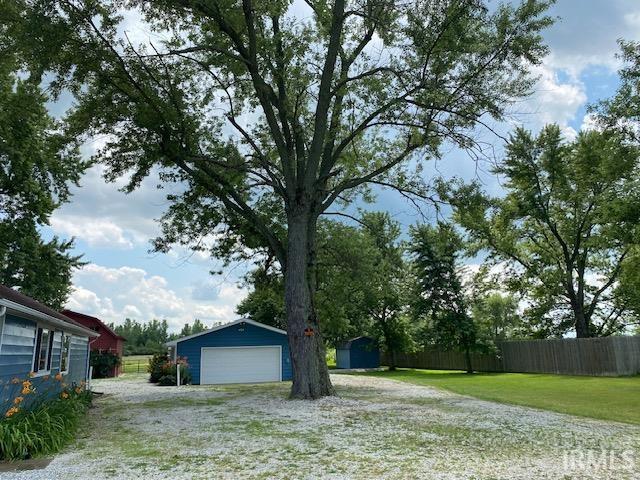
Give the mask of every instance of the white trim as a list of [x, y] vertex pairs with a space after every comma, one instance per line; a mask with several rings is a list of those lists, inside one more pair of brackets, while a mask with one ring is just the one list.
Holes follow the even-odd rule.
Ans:
[[7, 310], [6, 306], [1, 306], [0, 309], [0, 354], [2, 349], [2, 344], [4, 328], [6, 317], [6, 312]]
[[19, 316], [33, 321], [50, 323], [55, 327], [75, 333], [84, 335], [90, 337], [96, 337], [100, 335], [97, 332], [68, 322], [57, 318], [50, 315], [20, 304], [4, 298], [0, 298], [0, 306], [5, 306], [8, 310], [16, 312]]
[[[68, 334], [61, 330], [60, 358], [59, 365], [59, 372], [63, 375], [68, 375], [71, 361], [71, 342], [73, 338], [73, 334]], [[69, 338], [69, 348], [67, 353], [66, 370], [62, 371], [62, 361], [64, 350], [64, 340], [65, 336]]]
[[[30, 372], [33, 373], [33, 377], [39, 377], [51, 374], [53, 347], [54, 338], [56, 331], [52, 329], [49, 326], [38, 323], [36, 325], [31, 366]], [[38, 340], [38, 331], [41, 329], [47, 329], [49, 333], [46, 360], [46, 366], [50, 367], [45, 370], [34, 371], [36, 354], [39, 355]], [[39, 363], [41, 359], [38, 357]]]
[[246, 323], [251, 325], [269, 330], [283, 335], [287, 335], [286, 331], [270, 326], [263, 324], [247, 318], [240, 318], [240, 319], [221, 325], [215, 327], [211, 329], [195, 334], [187, 336], [165, 343], [165, 346], [176, 346], [180, 342], [188, 340], [220, 330], [242, 323]]
[[[244, 345], [242, 346], [236, 346], [214, 347], [201, 347], [200, 358], [200, 385], [202, 385], [202, 379], [204, 350], [226, 349], [255, 348], [272, 348], [276, 347], [279, 351], [279, 382], [282, 382], [282, 345]], [[270, 383], [268, 382], [257, 382], [260, 383]]]

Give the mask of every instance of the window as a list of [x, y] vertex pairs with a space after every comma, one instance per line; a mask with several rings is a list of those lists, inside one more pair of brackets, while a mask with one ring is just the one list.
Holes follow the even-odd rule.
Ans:
[[36, 373], [49, 371], [51, 367], [51, 362], [53, 338], [53, 332], [46, 328], [38, 328], [37, 331], [36, 346], [34, 358], [33, 371]]
[[70, 359], [70, 353], [71, 335], [64, 333], [62, 333], [61, 353], [60, 362], [60, 373], [67, 373], [69, 369]]

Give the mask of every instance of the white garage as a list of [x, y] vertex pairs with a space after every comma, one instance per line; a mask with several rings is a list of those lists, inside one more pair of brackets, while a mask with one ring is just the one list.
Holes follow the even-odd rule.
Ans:
[[252, 346], [250, 347], [203, 347], [201, 355], [201, 384], [259, 383], [281, 381], [281, 346]]
[[170, 358], [187, 362], [192, 384], [221, 384], [274, 382], [292, 379], [292, 372], [287, 335], [285, 331], [272, 326], [263, 324], [243, 317], [233, 322], [217, 326], [209, 330], [174, 340], [166, 344], [169, 348]]

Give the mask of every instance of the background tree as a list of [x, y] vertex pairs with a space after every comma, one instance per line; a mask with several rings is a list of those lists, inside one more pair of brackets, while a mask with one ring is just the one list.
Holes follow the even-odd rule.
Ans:
[[[481, 0], [452, 0], [396, 2], [390, 0], [305, 2], [306, 12], [297, 16], [292, 3], [248, 0], [240, 2], [187, 0], [88, 2], [77, 0], [53, 0], [20, 3], [28, 26], [18, 29], [16, 50], [32, 49], [33, 39], [19, 33], [55, 30], [57, 52], [52, 68], [60, 74], [56, 87], [74, 86], [78, 105], [70, 119], [72, 130], [111, 139], [97, 157], [109, 167], [109, 179], [129, 174], [131, 191], [152, 171], [160, 171], [162, 182], [175, 182], [187, 187], [184, 193], [169, 197], [175, 204], [164, 218], [164, 237], [155, 244], [160, 250], [175, 242], [194, 245], [203, 235], [216, 240], [214, 250], [269, 249], [284, 272], [285, 310], [293, 371], [292, 397], [311, 398], [332, 394], [314, 298], [318, 218], [337, 201], [349, 201], [358, 190], [372, 183], [413, 191], [421, 176], [409, 168], [437, 155], [439, 146], [447, 140], [468, 149], [474, 145], [470, 132], [487, 117], [501, 118], [506, 107], [530, 91], [529, 66], [546, 53], [539, 32], [551, 22], [543, 15], [549, 1], [526, 0], [520, 6], [498, 5], [490, 9]], [[137, 46], [120, 35], [121, 8], [137, 8], [160, 40], [157, 45]]]
[[626, 258], [639, 239], [640, 193], [638, 149], [625, 142], [616, 132], [582, 132], [574, 142], [564, 142], [558, 126], [547, 126], [537, 137], [519, 128], [508, 143], [506, 158], [494, 171], [504, 178], [507, 195], [503, 198], [486, 198], [477, 184], [460, 188], [449, 196], [455, 207], [455, 217], [467, 231], [477, 250], [487, 250], [491, 261], [504, 262], [509, 269], [510, 287], [526, 297], [532, 304], [525, 312], [532, 328], [540, 336], [562, 335], [574, 328], [578, 337], [607, 335], [623, 330], [631, 312], [616, 300], [616, 284]]
[[[357, 226], [325, 220], [320, 223], [318, 237], [318, 266], [316, 270], [316, 297], [318, 316], [322, 320], [324, 336], [331, 346], [350, 338], [362, 335], [373, 335], [392, 356], [394, 351], [405, 351], [411, 347], [410, 323], [406, 317], [406, 307], [408, 278], [403, 252], [403, 246], [399, 240], [400, 232], [399, 224], [391, 220], [388, 214], [376, 212], [365, 213], [353, 218]], [[238, 312], [271, 325], [283, 318], [283, 280], [281, 274], [261, 266], [249, 275], [248, 279], [253, 289], [238, 307]]]
[[433, 345], [447, 349], [455, 349], [464, 352], [467, 370], [468, 373], [473, 373], [471, 351], [476, 348], [477, 336], [476, 327], [469, 313], [461, 278], [460, 258], [463, 250], [463, 241], [451, 224], [438, 223], [437, 226], [421, 225], [411, 229], [411, 250], [416, 280], [414, 303], [414, 315], [425, 323], [422, 342], [426, 345]]
[[473, 298], [471, 305], [472, 317], [477, 330], [477, 343], [495, 351], [499, 349], [499, 343], [514, 337], [520, 332], [521, 324], [521, 319], [518, 310], [518, 303], [514, 295], [492, 292]]
[[171, 339], [168, 333], [168, 324], [166, 320], [161, 320], [154, 319], [146, 323], [142, 323], [127, 317], [122, 325], [114, 325], [112, 322], [109, 326], [119, 335], [123, 336], [127, 340], [124, 344], [124, 355], [166, 353], [165, 343]]
[[396, 353], [413, 349], [412, 326], [407, 316], [408, 312], [407, 305], [409, 298], [410, 278], [409, 267], [404, 257], [404, 247], [399, 240], [401, 233], [400, 225], [391, 219], [388, 213], [376, 212], [362, 213], [362, 232], [373, 244], [370, 273], [360, 277], [359, 285], [363, 292], [362, 310], [371, 320], [371, 329], [389, 355], [390, 369], [396, 369]]
[[69, 198], [69, 185], [76, 184], [88, 164], [80, 160], [76, 141], [61, 133], [59, 124], [47, 112], [46, 106], [47, 98], [40, 89], [37, 77], [19, 78], [16, 73], [18, 66], [7, 52], [0, 53], [0, 283], [12, 287], [16, 287], [26, 294], [56, 309], [62, 308], [70, 292], [72, 271], [83, 264], [80, 256], [72, 255], [73, 241], [66, 241], [56, 238], [46, 241], [41, 237], [40, 227], [47, 224], [51, 213]]

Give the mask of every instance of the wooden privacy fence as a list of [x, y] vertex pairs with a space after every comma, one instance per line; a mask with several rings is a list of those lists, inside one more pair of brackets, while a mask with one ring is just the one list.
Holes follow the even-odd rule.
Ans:
[[[578, 375], [615, 376], [640, 374], [640, 336], [619, 336], [613, 337], [578, 339], [573, 338], [561, 339], [509, 341], [500, 344], [501, 353], [497, 355], [487, 354], [472, 354], [472, 365], [476, 371], [494, 372], [547, 373]], [[466, 370], [464, 354], [460, 352], [429, 350], [411, 354], [401, 353], [396, 354], [396, 363], [397, 367], [454, 370]], [[383, 352], [382, 363], [389, 365], [389, 356]]]
[[554, 339], [542, 340], [514, 341], [505, 342], [500, 345], [502, 356], [504, 371], [511, 372], [552, 373], [562, 374], [608, 376], [633, 375], [640, 373], [640, 336], [613, 336], [615, 337]]
[[[407, 368], [417, 368], [443, 370], [466, 370], [466, 366], [465, 357], [463, 353], [455, 351], [445, 351], [430, 350], [414, 353], [396, 353], [396, 366]], [[474, 369], [478, 371], [491, 372], [504, 372], [501, 359], [497, 355], [472, 353], [471, 356], [471, 362]], [[381, 357], [381, 364], [389, 365], [389, 356], [384, 352]]]

